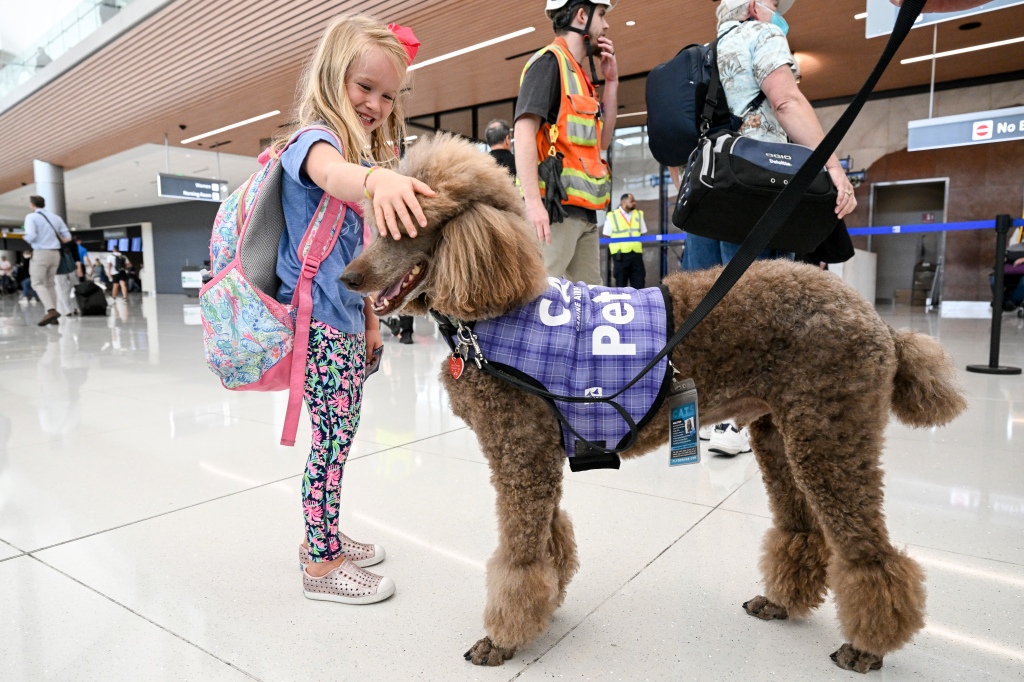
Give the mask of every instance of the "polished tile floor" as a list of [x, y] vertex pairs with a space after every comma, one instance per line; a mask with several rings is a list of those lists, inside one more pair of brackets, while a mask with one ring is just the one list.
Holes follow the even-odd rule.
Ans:
[[[664, 450], [615, 470], [568, 475], [564, 505], [574, 519], [582, 566], [548, 632], [499, 669], [474, 668], [460, 656], [482, 633], [485, 563], [495, 544], [494, 498], [487, 468], [471, 432], [451, 413], [436, 377], [445, 349], [427, 322], [419, 319], [415, 346], [401, 346], [387, 333], [383, 370], [368, 383], [362, 422], [345, 474], [342, 528], [354, 537], [385, 544], [389, 559], [377, 568], [397, 581], [398, 595], [382, 604], [355, 608], [303, 599], [295, 549], [302, 537], [298, 482], [306, 451], [277, 445], [286, 396], [223, 391], [204, 365], [196, 301], [172, 296], [133, 299], [109, 318], [73, 319], [43, 330], [34, 325], [42, 310], [0, 297], [0, 680], [539, 680], [551, 678], [617, 680], [811, 680], [860, 679], [835, 667], [827, 657], [841, 642], [830, 601], [808, 620], [766, 623], [745, 616], [739, 604], [758, 593], [759, 538], [770, 524], [764, 490], [752, 455], [705, 459], [698, 466], [669, 469]], [[1024, 680], [1024, 378], [961, 373], [971, 409], [948, 428], [916, 431], [892, 424], [885, 453], [888, 521], [893, 535], [928, 571], [929, 608], [926, 629], [871, 677], [889, 680]], [[988, 320], [948, 318], [905, 310], [882, 311], [892, 325], [914, 327], [941, 339], [960, 366], [988, 362]], [[1002, 364], [1024, 366], [1024, 320], [1006, 316], [1003, 325]]]

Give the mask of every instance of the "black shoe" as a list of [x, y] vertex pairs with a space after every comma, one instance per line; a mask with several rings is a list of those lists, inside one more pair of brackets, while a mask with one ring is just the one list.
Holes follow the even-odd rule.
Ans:
[[398, 337], [400, 334], [400, 320], [396, 317], [382, 318], [383, 323], [388, 327], [392, 334], [392, 335]]
[[51, 324], [57, 324], [60, 314], [56, 310], [52, 309], [45, 314], [43, 318], [39, 321], [38, 326], [45, 326]]
[[412, 333], [408, 333], [400, 336], [398, 341], [403, 344], [414, 344]]

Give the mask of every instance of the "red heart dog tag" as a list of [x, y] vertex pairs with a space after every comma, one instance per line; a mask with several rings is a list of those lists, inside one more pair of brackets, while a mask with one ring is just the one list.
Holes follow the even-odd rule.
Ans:
[[463, 373], [465, 364], [462, 358], [453, 356], [449, 358], [449, 369], [452, 376], [455, 380], [459, 379]]

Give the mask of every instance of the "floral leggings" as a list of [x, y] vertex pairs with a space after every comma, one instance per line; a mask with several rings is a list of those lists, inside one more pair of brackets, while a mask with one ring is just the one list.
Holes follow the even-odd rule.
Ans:
[[342, 555], [337, 526], [342, 473], [351, 443], [359, 424], [365, 356], [365, 334], [345, 334], [324, 323], [314, 320], [311, 325], [304, 389], [304, 397], [309, 410], [312, 428], [312, 447], [302, 480], [302, 498], [307, 540], [313, 562], [333, 561]]

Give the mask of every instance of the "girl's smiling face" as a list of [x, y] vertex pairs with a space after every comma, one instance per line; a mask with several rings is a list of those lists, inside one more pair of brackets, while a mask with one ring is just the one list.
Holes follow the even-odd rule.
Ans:
[[392, 111], [401, 86], [400, 78], [390, 60], [378, 49], [374, 49], [352, 64], [345, 85], [348, 97], [366, 131], [371, 132], [384, 123]]

